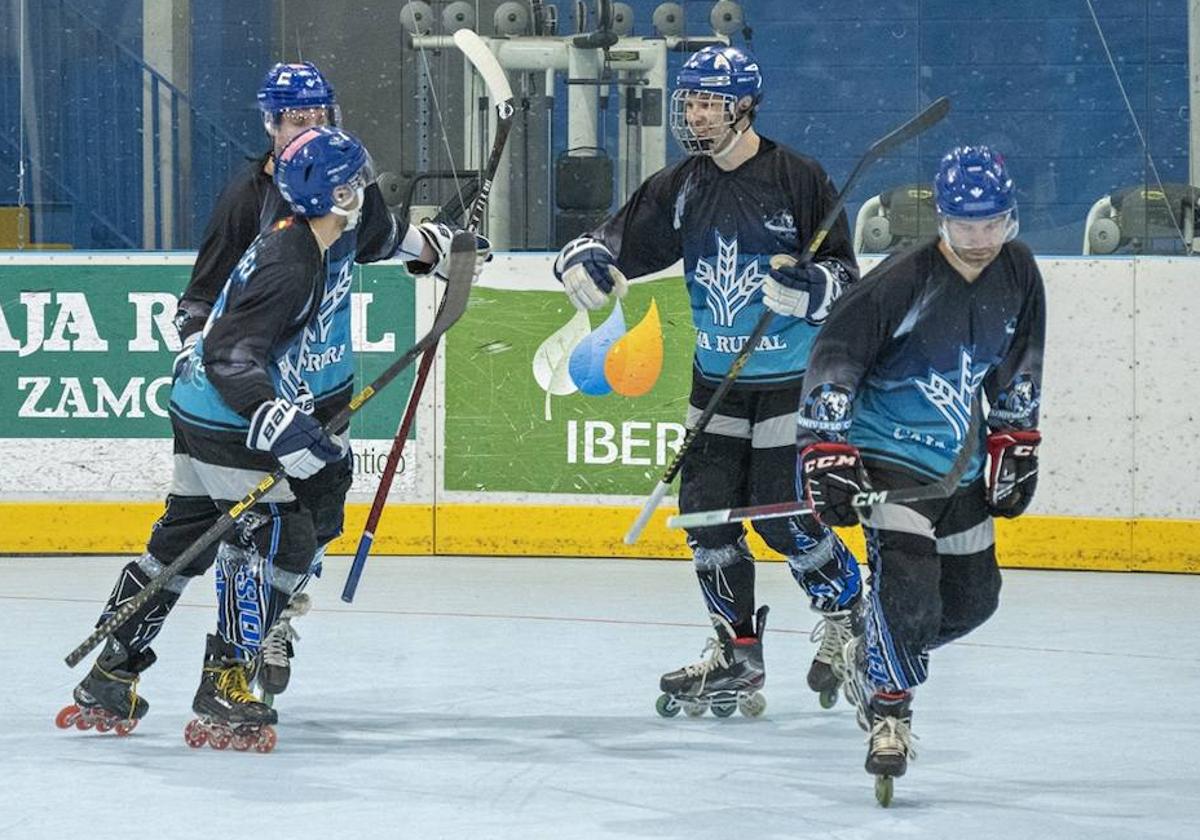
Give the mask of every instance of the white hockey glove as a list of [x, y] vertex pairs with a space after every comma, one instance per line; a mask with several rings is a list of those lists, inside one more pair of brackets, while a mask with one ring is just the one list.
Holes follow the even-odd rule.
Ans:
[[271, 453], [278, 459], [288, 476], [299, 479], [309, 478], [329, 463], [339, 460], [344, 456], [344, 448], [323, 432], [320, 424], [311, 416], [303, 412], [299, 406], [282, 398], [261, 404], [252, 417], [246, 443], [248, 448]]
[[836, 279], [831, 271], [820, 264], [809, 262], [798, 264], [789, 257], [777, 255], [771, 259], [771, 269], [763, 284], [764, 305], [778, 314], [789, 317], [801, 317], [814, 326], [822, 324], [828, 316], [830, 309], [842, 291], [842, 284]]
[[628, 288], [628, 282], [616, 264], [613, 254], [602, 242], [585, 235], [567, 243], [556, 258], [554, 272], [575, 308], [581, 310], [593, 310], [601, 308], [606, 302], [610, 293], [615, 293], [618, 298], [624, 298]]
[[[418, 231], [424, 241], [434, 253], [434, 259], [430, 264], [417, 260], [412, 260], [405, 264], [410, 272], [417, 275], [431, 274], [444, 282], [447, 278], [452, 238], [460, 231], [441, 223], [433, 222], [424, 222], [418, 226]], [[489, 239], [475, 233], [476, 245], [476, 262], [473, 282], [477, 282], [484, 266], [491, 258], [491, 245]]]

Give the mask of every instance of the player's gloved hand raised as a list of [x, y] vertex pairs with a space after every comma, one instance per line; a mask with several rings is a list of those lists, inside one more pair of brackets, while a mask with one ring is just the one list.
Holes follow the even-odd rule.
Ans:
[[1022, 431], [1004, 431], [992, 432], [987, 439], [989, 466], [987, 477], [987, 503], [989, 511], [993, 516], [1012, 518], [1021, 515], [1031, 502], [1037, 484], [1038, 458], [1037, 451], [1041, 441], [1041, 434], [1036, 430]]
[[836, 280], [831, 271], [823, 266], [809, 261], [799, 263], [787, 255], [777, 255], [771, 258], [771, 268], [763, 283], [764, 303], [767, 307], [778, 314], [789, 317], [802, 317], [812, 325], [819, 325], [825, 321], [832, 305], [842, 292], [842, 284]]
[[246, 443], [249, 448], [271, 453], [278, 459], [288, 476], [300, 479], [309, 478], [329, 463], [339, 460], [344, 456], [343, 448], [323, 431], [319, 422], [293, 403], [281, 397], [261, 404], [252, 417]]
[[[430, 274], [445, 282], [448, 276], [449, 258], [453, 238], [461, 230], [436, 222], [424, 222], [418, 226], [418, 232], [433, 253], [434, 259], [428, 263], [417, 260], [407, 261], [406, 266], [411, 273], [418, 275]], [[477, 282], [486, 262], [491, 260], [491, 245], [489, 239], [475, 233], [476, 247], [476, 262], [473, 282]]]
[[573, 305], [580, 310], [593, 310], [602, 307], [607, 301], [609, 294], [615, 292], [618, 298], [625, 297], [629, 283], [616, 264], [613, 254], [602, 242], [585, 235], [569, 242], [560, 252], [555, 262], [554, 269], [555, 276], [562, 284]]
[[850, 444], [829, 442], [818, 442], [805, 447], [800, 453], [798, 474], [800, 478], [799, 495], [807, 502], [817, 520], [828, 526], [847, 526], [859, 524], [859, 511], [851, 502], [857, 494], [872, 489], [858, 450]]

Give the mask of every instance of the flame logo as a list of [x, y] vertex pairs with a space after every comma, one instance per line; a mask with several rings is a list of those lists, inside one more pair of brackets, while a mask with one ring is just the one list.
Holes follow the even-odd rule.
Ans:
[[563, 326], [546, 339], [535, 352], [532, 365], [534, 378], [546, 393], [545, 420], [552, 420], [550, 405], [551, 396], [566, 396], [576, 391], [593, 397], [614, 393], [627, 397], [643, 396], [652, 389], [661, 374], [663, 359], [663, 337], [657, 302], [652, 299], [646, 315], [630, 330], [626, 329], [623, 309], [619, 300], [603, 323], [593, 331], [586, 312], [578, 312]]

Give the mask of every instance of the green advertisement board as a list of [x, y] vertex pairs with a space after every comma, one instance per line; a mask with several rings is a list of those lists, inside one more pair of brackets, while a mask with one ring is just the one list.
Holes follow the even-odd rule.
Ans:
[[[190, 262], [143, 256], [107, 257], [93, 260], [60, 257], [42, 264], [0, 264], [0, 438], [169, 438], [170, 369], [178, 344], [171, 324], [177, 297], [189, 280]], [[352, 293], [358, 387], [366, 384], [415, 341], [415, 298], [413, 281], [399, 265], [359, 266]], [[411, 367], [354, 420], [354, 437], [385, 439], [392, 437], [407, 400], [413, 374]]]
[[[548, 389], [546, 364], [540, 374], [535, 370], [537, 355], [578, 317], [588, 322], [571, 337], [576, 341], [585, 329], [595, 336], [611, 324], [611, 309], [579, 316], [561, 291], [476, 288], [466, 315], [448, 334], [445, 398], [444, 488], [451, 491], [544, 493], [642, 496], [651, 490], [683, 439], [695, 333], [682, 277], [670, 277], [632, 285], [621, 305], [627, 336], [642, 330], [648, 339], [631, 353], [630, 366], [653, 354], [654, 323], [661, 343], [661, 368], [648, 391], [637, 396], [589, 395], [571, 387], [569, 354], [550, 352], [549, 366], [556, 372]], [[610, 351], [604, 369], [613, 378]], [[572, 343], [564, 340], [557, 349], [564, 350]]]

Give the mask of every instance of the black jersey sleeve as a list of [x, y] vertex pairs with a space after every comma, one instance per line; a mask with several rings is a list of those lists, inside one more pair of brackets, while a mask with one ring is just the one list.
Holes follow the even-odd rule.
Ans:
[[212, 307], [230, 274], [259, 231], [262, 200], [260, 180], [265, 158], [260, 158], [245, 165], [222, 191], [207, 224], [189, 282], [179, 302], [175, 320], [181, 339], [185, 339], [203, 328]]
[[204, 364], [207, 377], [226, 403], [235, 411], [249, 419], [260, 404], [278, 396], [271, 376], [272, 351], [304, 327], [323, 283], [322, 257], [306, 225], [295, 225], [284, 231], [263, 234], [276, 240], [265, 243], [264, 252], [243, 283], [232, 284], [226, 309], [214, 321], [204, 337]]
[[369, 263], [388, 259], [395, 255], [401, 245], [407, 226], [402, 226], [391, 213], [377, 184], [371, 183], [364, 192], [364, 206], [361, 214], [357, 253], [355, 259], [356, 263]]
[[850, 428], [856, 396], [869, 371], [899, 325], [897, 315], [909, 311], [914, 285], [906, 278], [922, 275], [923, 268], [912, 264], [921, 254], [908, 254], [899, 257], [895, 255], [879, 265], [863, 280], [854, 284], [837, 303], [815, 339], [810, 354], [801, 392], [797, 418], [797, 446], [802, 447], [821, 441], [845, 442]]
[[988, 422], [992, 429], [1032, 429], [1037, 427], [1039, 419], [1046, 315], [1044, 284], [1033, 255], [1024, 243], [1014, 242], [1008, 245], [1020, 285], [1024, 290], [1025, 297], [1015, 325], [1012, 344], [1002, 360], [986, 377], [984, 385], [990, 407]]
[[[806, 159], [807, 165], [793, 170], [793, 193], [799, 200], [794, 208], [795, 219], [805, 221], [801, 229], [808, 231], [808, 237], [815, 235], [821, 222], [837, 202], [838, 193], [832, 179], [818, 163], [811, 159]], [[846, 213], [842, 208], [814, 256], [814, 261], [829, 270], [840, 283], [847, 285], [859, 280], [859, 270], [854, 252]], [[801, 246], [807, 246], [809, 242], [803, 241]]]
[[627, 277], [634, 278], [667, 268], [683, 257], [682, 235], [675, 222], [674, 208], [678, 191], [678, 166], [661, 170], [646, 180], [617, 212], [592, 232], [592, 236], [604, 243], [615, 256], [617, 265]]

